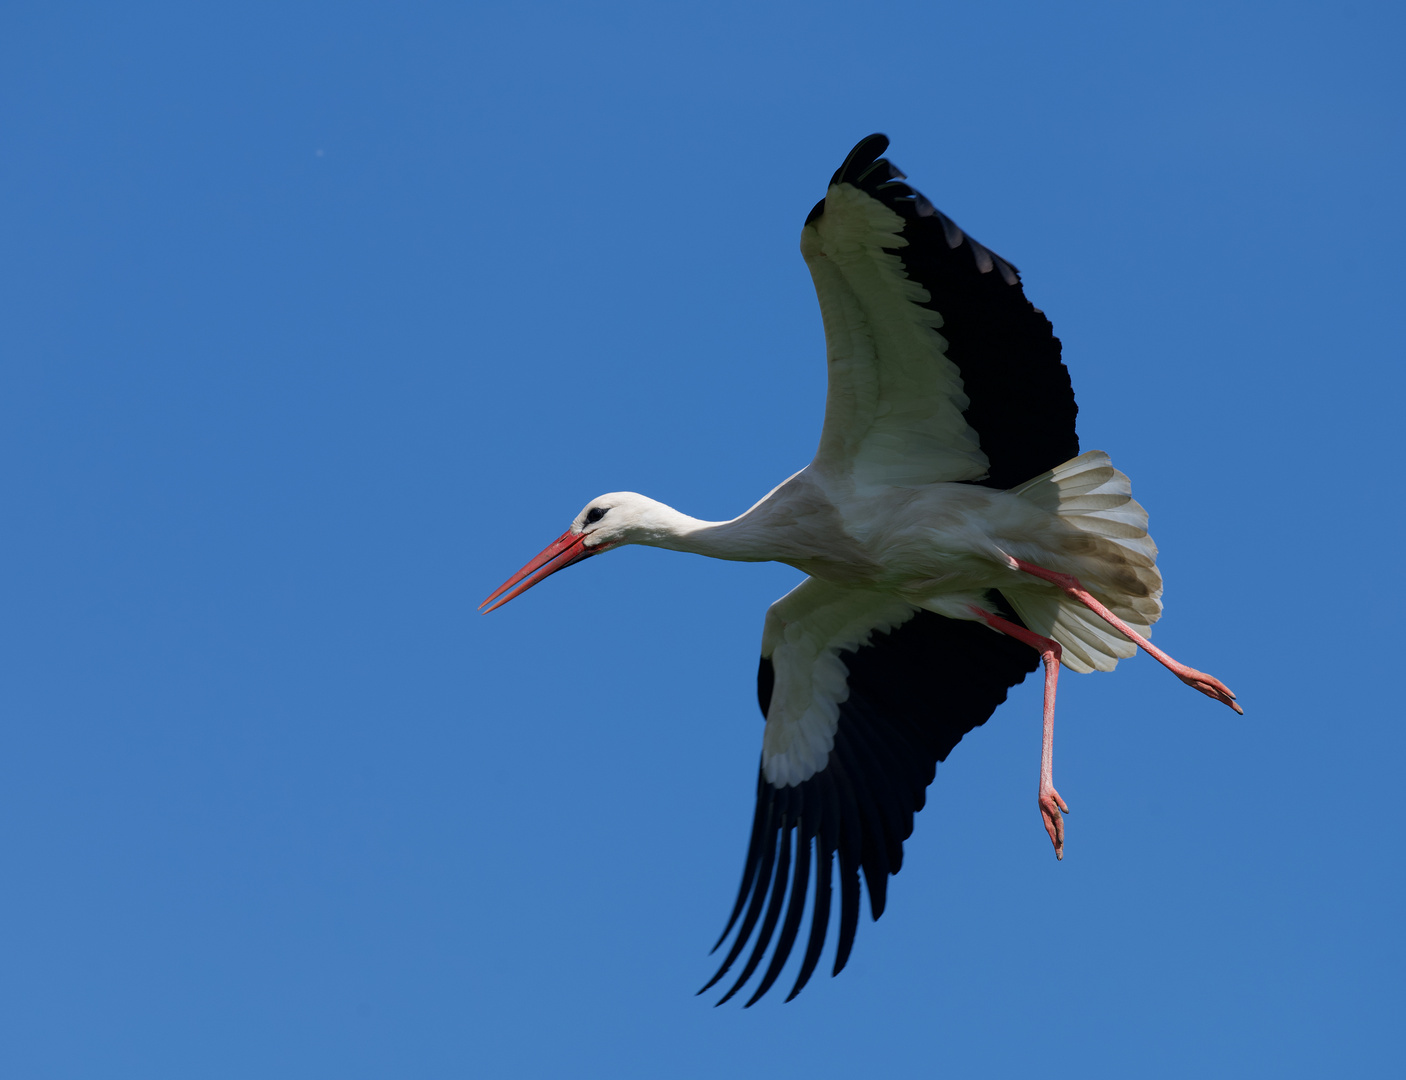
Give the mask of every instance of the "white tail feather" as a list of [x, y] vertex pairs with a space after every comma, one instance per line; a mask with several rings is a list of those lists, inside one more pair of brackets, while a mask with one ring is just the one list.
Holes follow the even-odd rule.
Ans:
[[[1161, 613], [1162, 580], [1155, 566], [1157, 547], [1147, 532], [1148, 515], [1132, 497], [1130, 482], [1102, 451], [1089, 451], [1011, 490], [1016, 494], [1057, 515], [1066, 524], [1097, 541], [1092, 552], [1080, 551], [1067, 561], [1084, 586], [1133, 629], [1146, 638]], [[1003, 590], [1029, 629], [1058, 641], [1064, 650], [1063, 663], [1073, 671], [1112, 670], [1119, 659], [1131, 656], [1137, 647], [1095, 613], [1073, 599], [1046, 587]]]

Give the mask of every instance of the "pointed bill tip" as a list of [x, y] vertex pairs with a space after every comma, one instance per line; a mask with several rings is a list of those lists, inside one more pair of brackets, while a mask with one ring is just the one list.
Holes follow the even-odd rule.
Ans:
[[610, 545], [602, 544], [593, 548], [585, 546], [585, 536], [568, 529], [480, 604], [478, 609], [481, 614], [486, 614], [497, 609], [559, 570], [605, 550]]

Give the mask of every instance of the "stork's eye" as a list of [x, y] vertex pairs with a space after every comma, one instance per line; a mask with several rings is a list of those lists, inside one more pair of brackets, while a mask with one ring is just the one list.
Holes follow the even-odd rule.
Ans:
[[585, 520], [585, 524], [594, 524], [603, 518], [608, 511], [608, 508], [594, 507], [587, 512]]

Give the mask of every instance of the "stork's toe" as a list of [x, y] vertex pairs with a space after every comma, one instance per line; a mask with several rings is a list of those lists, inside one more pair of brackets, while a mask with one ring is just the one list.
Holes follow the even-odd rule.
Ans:
[[1208, 696], [1227, 705], [1239, 714], [1243, 715], [1243, 710], [1236, 700], [1236, 695], [1218, 679], [1205, 673], [1189, 668], [1176, 674], [1186, 684]]
[[1054, 788], [1050, 788], [1041, 790], [1038, 801], [1045, 827], [1054, 847], [1057, 859], [1063, 860], [1064, 829], [1063, 815], [1068, 813], [1067, 805]]

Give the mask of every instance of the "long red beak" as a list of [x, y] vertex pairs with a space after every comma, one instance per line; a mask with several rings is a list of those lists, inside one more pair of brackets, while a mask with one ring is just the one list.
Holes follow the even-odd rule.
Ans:
[[480, 606], [480, 613], [488, 613], [518, 596], [554, 573], [568, 566], [606, 550], [611, 544], [602, 544], [595, 547], [585, 547], [584, 536], [568, 530], [489, 596]]

